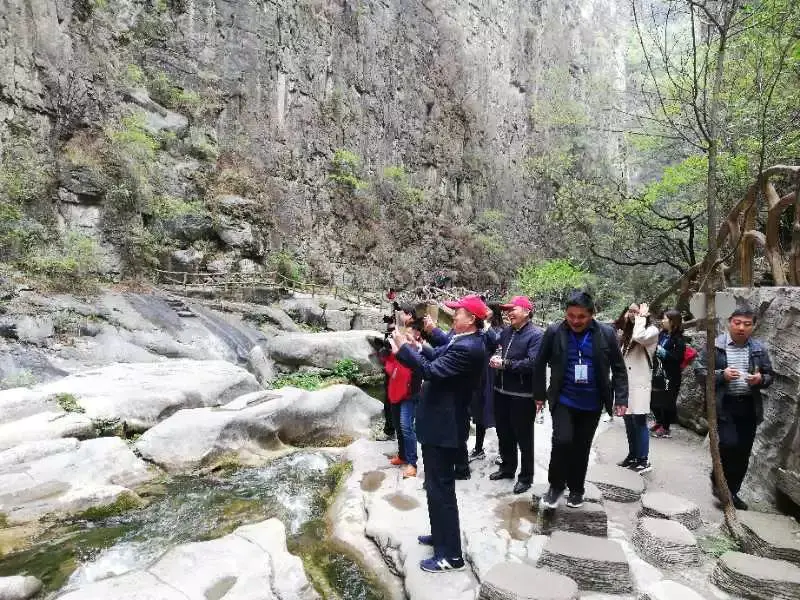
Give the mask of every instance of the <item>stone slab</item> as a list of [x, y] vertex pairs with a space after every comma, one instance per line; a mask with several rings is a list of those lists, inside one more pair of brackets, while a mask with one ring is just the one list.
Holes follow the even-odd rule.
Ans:
[[642, 517], [639, 522], [632, 536], [632, 542], [637, 549], [647, 560], [656, 565], [690, 566], [699, 564], [701, 560], [701, 553], [695, 536], [682, 524], [676, 521], [649, 517]]
[[580, 508], [561, 507], [556, 510], [544, 510], [539, 513], [539, 517], [542, 533], [549, 534], [555, 531], [564, 531], [600, 537], [608, 537], [608, 517], [605, 508], [600, 503], [586, 502]]
[[545, 569], [538, 568], [522, 563], [503, 562], [496, 565], [490, 569], [484, 578], [481, 585], [478, 600], [579, 600], [579, 592], [577, 583], [572, 579]]
[[743, 542], [745, 549], [749, 552], [761, 556], [778, 560], [785, 560], [800, 565], [800, 523], [788, 516], [763, 513], [752, 511], [738, 511], [738, 517], [745, 534]]
[[711, 574], [710, 579], [716, 586], [729, 593], [757, 600], [797, 600], [800, 596], [800, 567], [790, 562], [765, 558], [737, 552], [727, 552], [720, 557]]
[[699, 506], [689, 500], [663, 492], [647, 492], [641, 497], [642, 508], [638, 516], [645, 517], [652, 517], [673, 520], [681, 523], [689, 529], [698, 529], [702, 524]]
[[646, 488], [646, 480], [640, 475], [628, 469], [612, 465], [594, 465], [589, 470], [586, 480], [596, 485], [605, 499], [620, 502], [635, 502], [640, 499]]
[[662, 580], [647, 587], [644, 591], [639, 594], [637, 600], [705, 600], [701, 595], [686, 586], [676, 582], [668, 580]]
[[630, 567], [621, 545], [614, 541], [580, 534], [558, 531], [553, 534], [543, 550], [537, 566], [547, 568], [570, 577], [576, 581], [580, 589], [615, 594], [631, 593], [633, 589]]

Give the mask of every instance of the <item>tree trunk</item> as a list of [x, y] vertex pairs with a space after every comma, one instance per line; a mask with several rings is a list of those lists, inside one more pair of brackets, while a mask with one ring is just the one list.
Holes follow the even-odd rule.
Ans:
[[733, 0], [720, 11], [719, 42], [712, 91], [707, 112], [708, 151], [707, 194], [707, 215], [708, 257], [704, 289], [706, 302], [706, 350], [707, 368], [706, 387], [705, 391], [711, 455], [715, 485], [719, 493], [719, 498], [723, 504], [726, 525], [734, 537], [741, 539], [740, 528], [732, 502], [732, 498], [721, 465], [716, 400], [716, 353], [715, 344], [717, 319], [715, 301], [717, 282], [719, 250], [717, 240], [718, 153], [719, 149], [719, 121], [721, 117], [721, 88], [723, 83], [727, 36], [733, 16], [738, 8], [739, 0]]

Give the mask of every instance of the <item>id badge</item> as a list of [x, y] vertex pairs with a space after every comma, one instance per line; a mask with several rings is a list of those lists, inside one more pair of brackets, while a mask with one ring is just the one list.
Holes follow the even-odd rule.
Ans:
[[575, 383], [582, 384], [588, 384], [588, 365], [584, 364], [575, 364], [575, 375], [574, 377]]

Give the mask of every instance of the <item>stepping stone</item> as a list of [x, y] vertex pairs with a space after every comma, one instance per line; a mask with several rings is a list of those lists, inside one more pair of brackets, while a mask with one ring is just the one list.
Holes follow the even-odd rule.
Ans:
[[677, 521], [692, 530], [697, 529], [702, 525], [699, 506], [686, 499], [663, 492], [647, 492], [641, 497], [642, 507], [639, 514], [640, 517], [652, 517]]
[[[603, 500], [603, 496], [598, 487], [591, 483], [587, 482], [585, 484], [584, 501], [592, 503], [602, 504]], [[533, 484], [532, 489], [532, 510], [537, 513], [539, 509], [539, 503], [542, 497], [547, 491], [549, 488], [549, 484]], [[562, 501], [562, 505], [565, 503], [566, 499], [566, 492]]]
[[542, 532], [548, 535], [554, 531], [559, 530], [599, 537], [608, 537], [608, 519], [606, 511], [603, 505], [591, 502], [585, 502], [581, 508], [571, 508], [563, 505], [556, 510], [544, 510], [539, 513]]
[[23, 576], [0, 577], [0, 599], [5, 600], [26, 600], [35, 596], [41, 589], [43, 585], [41, 581], [35, 577], [31, 576]]
[[749, 552], [767, 558], [779, 560], [785, 560], [800, 565], [800, 523], [788, 516], [763, 513], [751, 511], [738, 511], [737, 515], [744, 531], [743, 547]]
[[705, 600], [702, 596], [693, 590], [683, 585], [673, 581], [667, 580], [663, 580], [649, 586], [646, 590], [640, 593], [637, 600]]
[[595, 465], [590, 469], [586, 479], [597, 486], [605, 499], [620, 502], [635, 502], [640, 499], [646, 487], [646, 480], [640, 475], [628, 469], [612, 465]]
[[695, 536], [682, 524], [675, 521], [650, 517], [642, 517], [639, 522], [632, 536], [632, 543], [647, 560], [655, 565], [666, 564], [676, 566], [698, 565], [701, 561], [701, 553]]
[[576, 581], [580, 589], [615, 594], [633, 593], [633, 585], [630, 568], [621, 545], [611, 540], [568, 532], [557, 531], [553, 533], [543, 550], [537, 566], [547, 568], [570, 577]]
[[800, 567], [790, 562], [765, 558], [737, 552], [726, 552], [719, 559], [710, 576], [711, 582], [728, 593], [758, 600], [797, 600], [800, 596]]
[[484, 578], [481, 584], [478, 600], [579, 600], [579, 592], [577, 583], [572, 579], [545, 569], [538, 568], [522, 563], [505, 562], [498, 564], [491, 568]]

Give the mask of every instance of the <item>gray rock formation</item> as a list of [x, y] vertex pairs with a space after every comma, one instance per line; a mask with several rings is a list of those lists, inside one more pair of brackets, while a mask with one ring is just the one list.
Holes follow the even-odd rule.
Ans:
[[578, 586], [575, 581], [568, 577], [521, 563], [499, 563], [488, 572], [481, 583], [478, 600], [578, 600], [579, 596]]
[[720, 557], [711, 574], [710, 579], [717, 586], [726, 592], [756, 600], [796, 600], [800, 595], [800, 567], [789, 562], [764, 558], [737, 552], [727, 552]]
[[616, 541], [567, 532], [554, 532], [545, 546], [537, 565], [568, 576], [576, 581], [580, 589], [615, 594], [624, 594], [634, 591], [629, 565], [622, 548]]
[[354, 360], [364, 373], [376, 372], [380, 369], [375, 349], [383, 340], [382, 334], [376, 331], [345, 331], [343, 332], [297, 333], [288, 333], [273, 337], [266, 342], [266, 350], [275, 362], [285, 366], [294, 368], [305, 366], [327, 369], [333, 369], [338, 361], [347, 358]]
[[699, 564], [701, 559], [700, 549], [694, 535], [681, 523], [664, 519], [649, 517], [643, 517], [639, 521], [632, 537], [632, 542], [643, 557], [647, 560], [656, 565], [686, 566]]
[[60, 600], [141, 600], [145, 598], [172, 600], [191, 598], [220, 598], [224, 597], [275, 600], [290, 598], [298, 600], [317, 600], [319, 596], [308, 581], [300, 558], [289, 553], [286, 546], [284, 525], [276, 518], [261, 523], [240, 527], [230, 534], [215, 540], [180, 545], [167, 552], [156, 563], [144, 570], [131, 572], [85, 585], [59, 596]]
[[112, 503], [122, 495], [131, 495], [134, 488], [156, 477], [158, 473], [135, 455], [122, 439], [114, 437], [80, 441], [74, 439], [32, 442], [0, 453], [0, 511], [6, 514], [11, 523], [34, 520], [49, 514], [69, 514]]
[[596, 485], [606, 499], [619, 502], [635, 502], [639, 500], [646, 488], [646, 480], [640, 475], [628, 469], [611, 465], [595, 465], [590, 468], [587, 474], [586, 480]]
[[35, 577], [29, 576], [12, 576], [10, 577], [0, 577], [0, 600], [27, 600], [37, 594], [42, 589], [42, 582]]
[[682, 584], [669, 580], [663, 580], [649, 586], [642, 592], [638, 595], [638, 600], [705, 600], [700, 594]]
[[800, 565], [800, 525], [796, 519], [787, 516], [761, 513], [754, 511], [739, 511], [737, 515], [744, 532], [743, 546], [747, 552], [768, 558], [784, 560]]
[[257, 392], [245, 395], [222, 407], [182, 410], [149, 430], [137, 441], [135, 447], [142, 457], [159, 465], [171, 473], [189, 472], [201, 468], [211, 467], [221, 460], [243, 464], [257, 464], [285, 449], [284, 444], [296, 445], [323, 444], [369, 435], [371, 422], [382, 410], [382, 404], [354, 386], [336, 385], [313, 392], [288, 387], [277, 390]]
[[541, 511], [539, 516], [542, 533], [549, 534], [555, 531], [565, 531], [599, 537], [608, 537], [608, 518], [606, 510], [602, 504], [594, 502], [586, 502], [583, 506], [578, 508], [562, 507], [554, 511], [549, 510]]
[[663, 492], [647, 492], [641, 497], [642, 507], [638, 516], [643, 516], [674, 520], [682, 524], [691, 530], [698, 529], [702, 524], [699, 506], [689, 500]]

